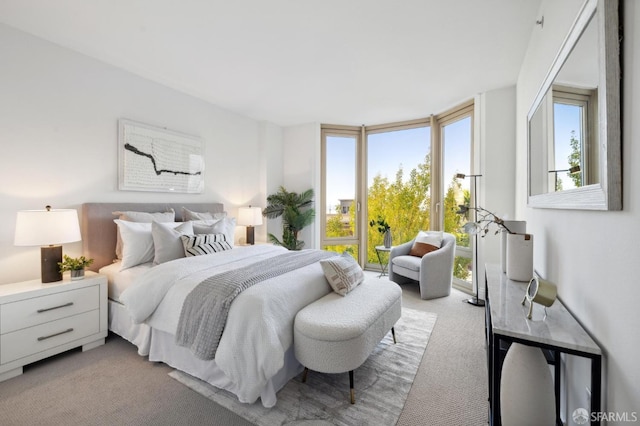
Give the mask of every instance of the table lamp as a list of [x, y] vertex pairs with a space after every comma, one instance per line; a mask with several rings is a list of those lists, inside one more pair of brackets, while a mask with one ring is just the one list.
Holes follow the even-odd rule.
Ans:
[[523, 306], [527, 300], [530, 304], [527, 316], [528, 319], [532, 319], [533, 302], [538, 303], [545, 307], [545, 316], [546, 314], [546, 308], [551, 306], [557, 298], [557, 287], [555, 284], [537, 277], [533, 277], [529, 282], [522, 303]]
[[238, 215], [238, 225], [246, 226], [246, 243], [252, 245], [255, 243], [254, 234], [254, 227], [258, 225], [262, 225], [262, 209], [259, 207], [250, 207], [240, 207]]
[[80, 241], [81, 237], [77, 213], [76, 209], [52, 209], [49, 205], [43, 210], [24, 210], [17, 213], [14, 245], [19, 246], [41, 246], [41, 283], [48, 283], [62, 280], [62, 275], [59, 271], [58, 262], [62, 262], [62, 248], [61, 244], [66, 243]]

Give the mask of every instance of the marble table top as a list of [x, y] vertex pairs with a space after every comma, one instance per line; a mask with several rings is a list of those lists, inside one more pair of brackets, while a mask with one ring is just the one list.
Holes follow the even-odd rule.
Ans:
[[573, 350], [598, 355], [602, 354], [601, 349], [580, 324], [558, 299], [545, 311], [544, 306], [534, 303], [532, 319], [527, 319], [529, 302], [522, 303], [528, 283], [509, 280], [501, 270], [500, 265], [486, 265], [486, 282], [493, 333], [539, 343], [546, 344], [569, 350]]

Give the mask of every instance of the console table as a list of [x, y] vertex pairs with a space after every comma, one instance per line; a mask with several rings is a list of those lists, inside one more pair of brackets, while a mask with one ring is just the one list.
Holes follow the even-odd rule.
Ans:
[[[541, 348], [545, 354], [548, 362], [554, 366], [554, 378], [556, 409], [556, 423], [561, 426], [560, 411], [560, 395], [561, 383], [560, 360], [563, 353], [584, 357], [591, 360], [591, 413], [601, 411], [601, 376], [602, 352], [600, 348], [558, 299], [547, 309], [545, 318], [543, 308], [540, 304], [535, 306], [532, 321], [526, 318], [528, 307], [521, 304], [528, 283], [509, 280], [498, 265], [486, 265], [485, 283], [486, 287], [486, 329], [490, 412], [489, 417], [490, 425], [501, 425], [500, 412], [500, 385], [502, 364], [508, 345], [515, 342]], [[599, 423], [592, 421], [592, 426]]]

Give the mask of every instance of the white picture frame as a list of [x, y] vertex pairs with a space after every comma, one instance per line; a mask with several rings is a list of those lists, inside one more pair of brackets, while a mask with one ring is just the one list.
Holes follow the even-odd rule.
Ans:
[[197, 137], [166, 129], [121, 118], [118, 122], [118, 163], [119, 171], [118, 186], [119, 190], [130, 191], [171, 192], [182, 193], [202, 193], [204, 189], [204, 173], [205, 169], [203, 141]]

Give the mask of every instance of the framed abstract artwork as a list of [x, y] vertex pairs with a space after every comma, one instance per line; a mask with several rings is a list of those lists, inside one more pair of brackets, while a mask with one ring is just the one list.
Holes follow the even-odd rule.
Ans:
[[191, 193], [203, 193], [205, 163], [204, 165], [203, 141], [199, 138], [163, 128], [153, 126], [125, 119], [120, 119], [118, 139], [119, 190]]

